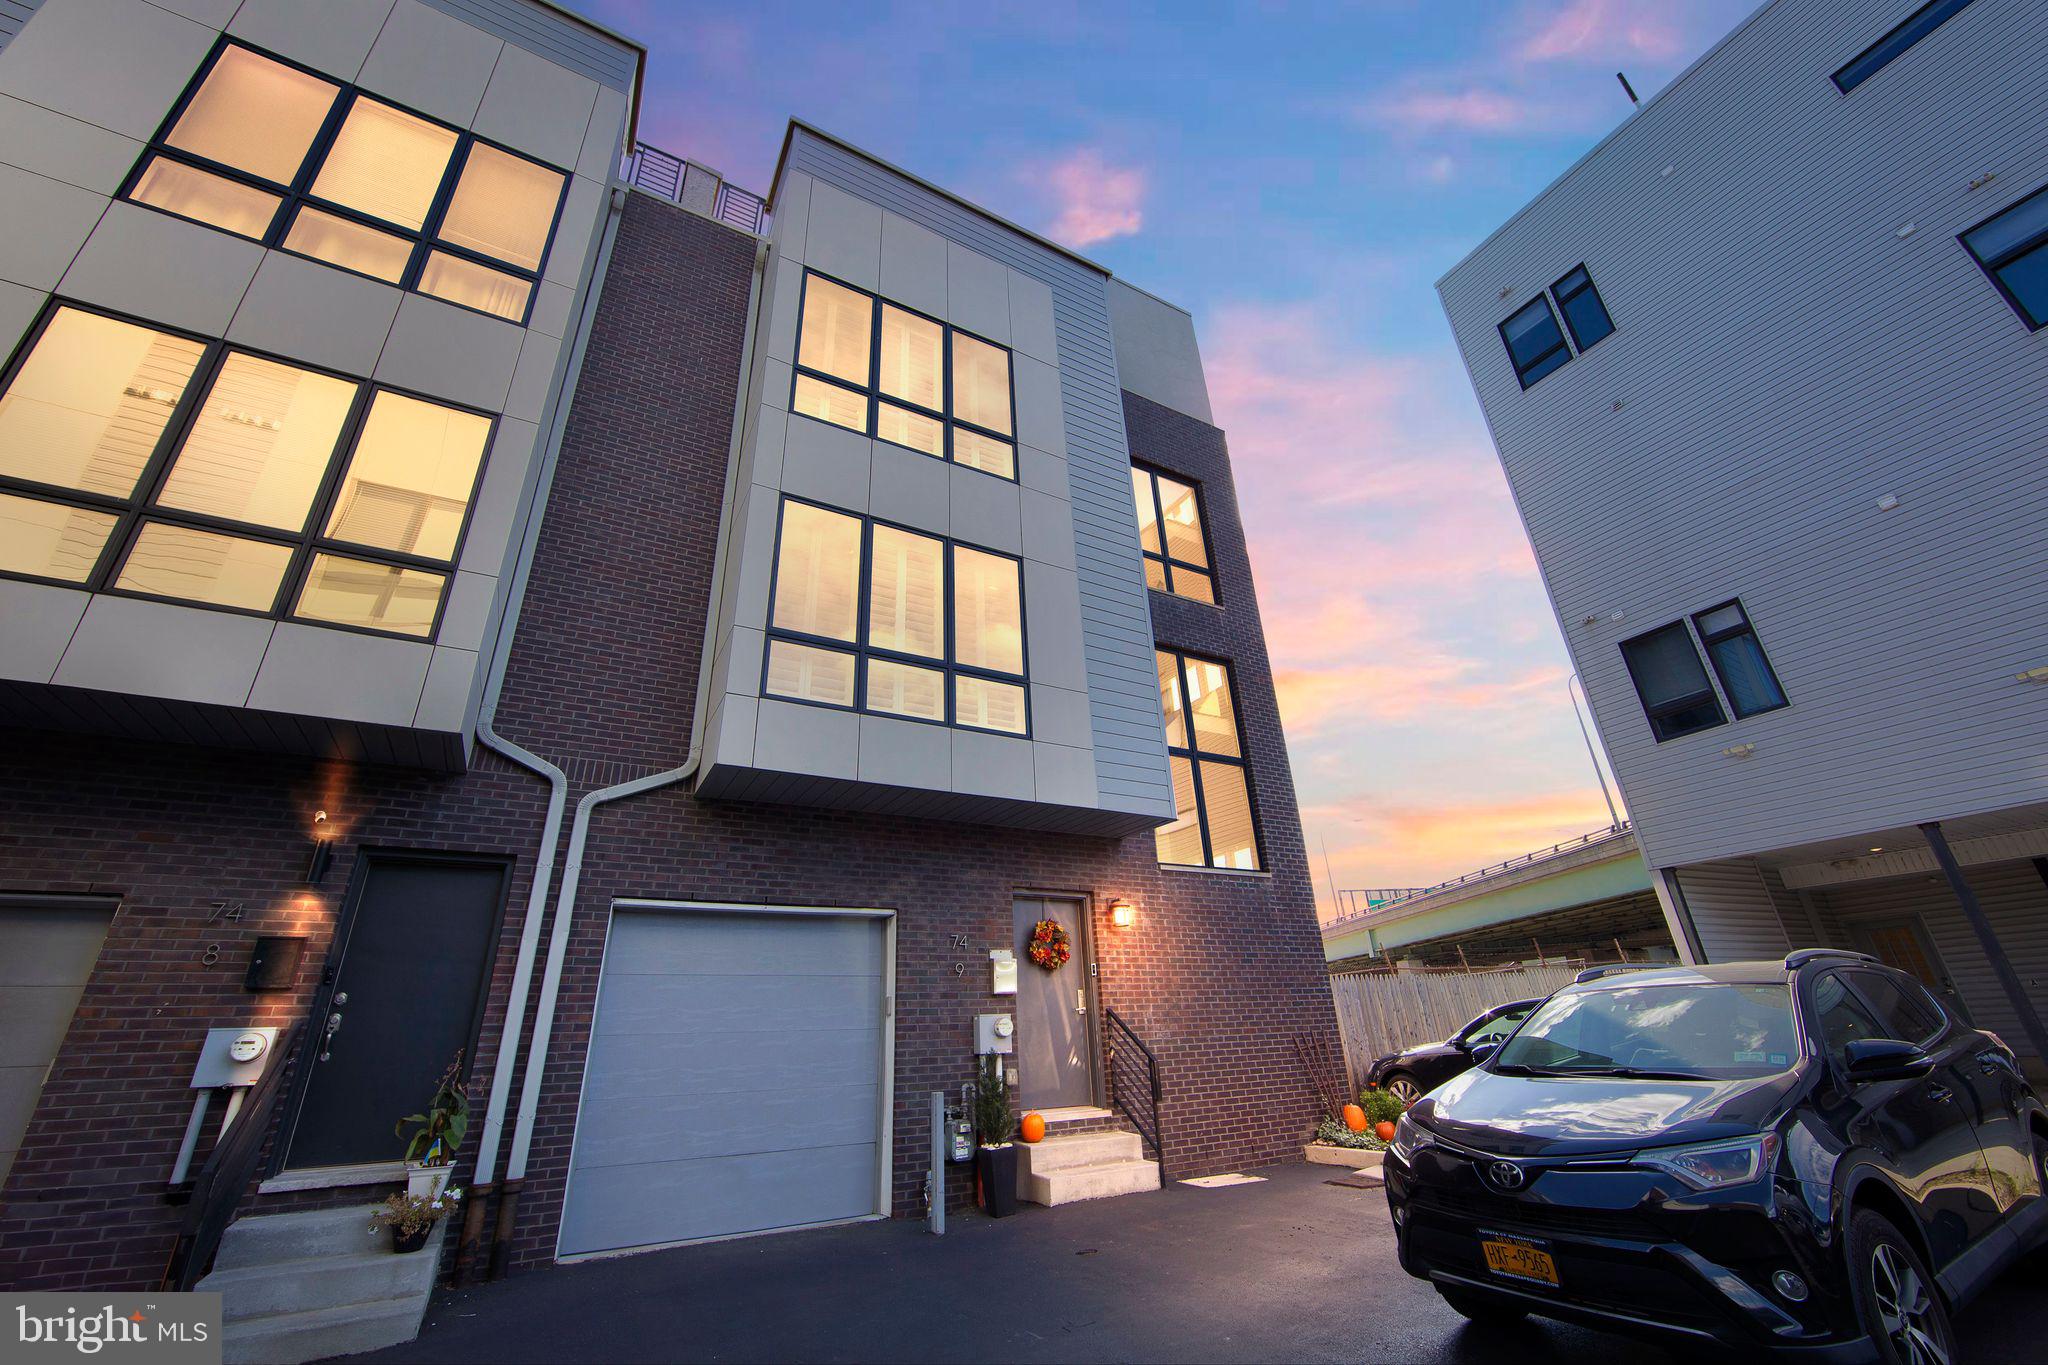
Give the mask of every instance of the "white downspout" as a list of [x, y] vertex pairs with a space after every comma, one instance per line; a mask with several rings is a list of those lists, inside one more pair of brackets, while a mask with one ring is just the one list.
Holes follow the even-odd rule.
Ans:
[[706, 712], [734, 503], [748, 406], [762, 282], [769, 246], [765, 239], [757, 243], [751, 277], [739, 377], [712, 573], [688, 755], [678, 767], [586, 793], [578, 803], [569, 843], [540, 994], [506, 1176], [508, 1181], [523, 1180], [538, 1106], [586, 841], [593, 812], [600, 806], [685, 781], [696, 773], [702, 757]]

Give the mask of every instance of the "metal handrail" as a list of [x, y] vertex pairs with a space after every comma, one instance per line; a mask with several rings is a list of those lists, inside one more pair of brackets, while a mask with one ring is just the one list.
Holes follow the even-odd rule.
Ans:
[[676, 203], [695, 208], [731, 226], [759, 235], [765, 231], [770, 213], [763, 197], [725, 181], [722, 176], [688, 159], [638, 141], [621, 165], [621, 177], [630, 185]]
[[[1327, 929], [1384, 914], [1411, 901], [1545, 860], [1625, 834], [1632, 829], [1632, 821], [1625, 819], [1615, 825], [1590, 832], [1573, 840], [1561, 842], [1430, 886], [1409, 891], [1405, 894], [1326, 920], [1322, 927]], [[1341, 906], [1352, 902], [1346, 900], [1366, 893], [1340, 890], [1337, 894]]]
[[282, 1078], [305, 1026], [296, 1025], [273, 1055], [276, 1060], [251, 1087], [232, 1127], [218, 1140], [195, 1181], [160, 1287], [162, 1291], [189, 1292], [208, 1269], [242, 1194], [256, 1168], [270, 1130], [272, 1114], [282, 1090]]
[[[1107, 1025], [1109, 1096], [1112, 1108], [1123, 1113], [1144, 1138], [1149, 1139], [1163, 1182], [1166, 1178], [1166, 1164], [1162, 1133], [1163, 1092], [1157, 1055], [1114, 1009], [1104, 1008], [1103, 1015]], [[1122, 1080], [1140, 1082], [1138, 1095], [1133, 1097]], [[1135, 1051], [1136, 1057], [1122, 1046], [1123, 1042]]]

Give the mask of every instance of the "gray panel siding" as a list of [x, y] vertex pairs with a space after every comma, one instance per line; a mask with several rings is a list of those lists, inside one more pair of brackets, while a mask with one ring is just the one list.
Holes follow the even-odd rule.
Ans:
[[1676, 876], [1707, 962], [1726, 962], [1782, 958], [1792, 947], [1769, 886], [1757, 864], [1746, 860], [1678, 868]]
[[639, 57], [633, 49], [549, 9], [520, 0], [423, 0], [427, 5], [546, 59], [622, 92], [631, 92]]
[[42, 4], [44, 0], [0, 0], [0, 51], [4, 49], [20, 29]]
[[1042, 280], [1052, 291], [1097, 779], [1105, 804], [1127, 806], [1131, 799], [1173, 806], [1153, 659], [1153, 639], [1130, 488], [1129, 457], [1106, 286], [1108, 277], [799, 128], [794, 133], [788, 166], [910, 219], [951, 240]]
[[[2013, 676], [2048, 662], [2048, 594], [2040, 590], [2048, 528], [2048, 333], [2031, 336], [1955, 238], [2048, 181], [2048, 67], [2016, 57], [2048, 49], [2048, 8], [2020, 0], [1980, 0], [1844, 97], [1828, 75], [1915, 6], [1918, 0], [1778, 0], [1757, 15], [1446, 277], [1439, 288], [1651, 865], [1674, 866], [2048, 800], [2048, 735], [2040, 693]], [[1792, 705], [1660, 745], [1653, 741], [1617, 648], [1620, 640], [1740, 595]], [[1586, 261], [1618, 330], [1525, 393], [1516, 382], [1495, 325], [1547, 283]]]

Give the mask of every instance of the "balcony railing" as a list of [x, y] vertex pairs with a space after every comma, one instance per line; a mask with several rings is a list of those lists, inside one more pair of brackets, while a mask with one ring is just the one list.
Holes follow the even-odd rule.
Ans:
[[1529, 866], [1625, 835], [1632, 830], [1631, 821], [1623, 820], [1618, 824], [1492, 865], [1431, 886], [1391, 894], [1386, 891], [1341, 890], [1336, 893], [1339, 913], [1321, 926], [1326, 930], [1395, 912], [1411, 901], [1454, 888], [1482, 881], [1502, 873]]
[[621, 175], [629, 184], [751, 233], [762, 234], [767, 230], [769, 219], [767, 203], [761, 196], [729, 183], [715, 170], [644, 143], [637, 143], [622, 164]]

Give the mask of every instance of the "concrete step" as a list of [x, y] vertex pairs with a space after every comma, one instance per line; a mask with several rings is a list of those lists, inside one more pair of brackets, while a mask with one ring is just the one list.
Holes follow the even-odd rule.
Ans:
[[223, 1318], [230, 1323], [271, 1315], [431, 1294], [436, 1278], [439, 1254], [434, 1246], [415, 1253], [395, 1254], [389, 1247], [389, 1233], [380, 1231], [374, 1239], [363, 1234], [364, 1249], [355, 1252], [215, 1270], [195, 1286], [201, 1291], [221, 1293]]
[[213, 1264], [217, 1270], [332, 1255], [349, 1255], [365, 1250], [371, 1243], [368, 1228], [377, 1205], [363, 1205], [239, 1218], [226, 1229]]
[[1020, 1144], [1019, 1175], [1028, 1172], [1043, 1173], [1082, 1166], [1137, 1159], [1143, 1157], [1142, 1140], [1137, 1133], [1113, 1130], [1058, 1136], [1050, 1135], [1035, 1144]]
[[1136, 1159], [1073, 1167], [1031, 1174], [1020, 1182], [1020, 1197], [1044, 1205], [1051, 1206], [1159, 1189], [1161, 1180], [1158, 1162]]
[[287, 1365], [374, 1350], [411, 1341], [417, 1336], [427, 1305], [426, 1295], [397, 1298], [263, 1316], [240, 1321], [223, 1330], [223, 1365]]

